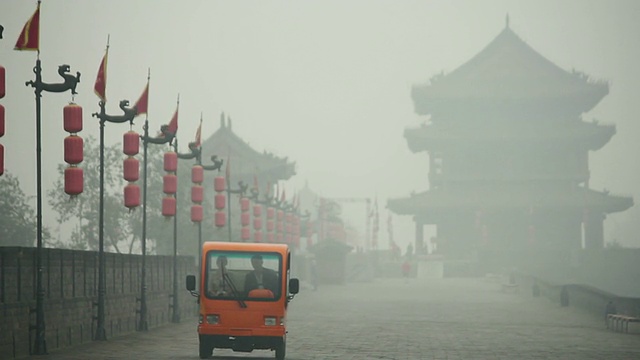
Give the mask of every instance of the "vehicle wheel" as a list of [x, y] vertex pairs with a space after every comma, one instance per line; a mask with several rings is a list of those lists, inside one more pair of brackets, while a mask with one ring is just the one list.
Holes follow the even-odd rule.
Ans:
[[200, 340], [199, 345], [199, 355], [200, 359], [207, 359], [211, 357], [213, 351], [213, 347], [210, 342], [209, 342], [205, 340]]
[[286, 337], [283, 337], [282, 341], [276, 346], [275, 353], [275, 358], [278, 360], [283, 360], [285, 359], [286, 347]]

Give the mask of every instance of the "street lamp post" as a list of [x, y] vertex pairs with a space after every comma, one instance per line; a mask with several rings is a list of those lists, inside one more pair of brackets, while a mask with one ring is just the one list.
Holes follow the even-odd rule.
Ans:
[[[212, 165], [202, 165], [201, 154], [202, 156], [201, 147], [195, 142], [189, 143], [189, 147], [190, 153], [186, 153], [182, 154], [177, 152], [177, 139], [175, 149], [178, 159], [188, 160], [191, 159], [195, 159], [195, 165], [198, 165], [202, 167], [204, 171], [213, 171], [217, 170], [219, 172], [223, 164], [223, 160], [219, 160], [216, 155], [211, 156]], [[201, 258], [202, 238], [202, 222], [198, 221], [198, 248], [197, 252], [198, 256], [198, 264], [200, 265]], [[177, 307], [177, 274], [176, 270], [177, 260], [174, 259], [174, 302], [173, 306]], [[174, 234], [174, 258], [177, 256], [177, 247], [176, 242], [177, 234]]]
[[104, 128], [106, 122], [119, 123], [129, 122], [131, 126], [137, 113], [137, 108], [126, 108], [129, 104], [129, 100], [121, 100], [120, 107], [123, 111], [123, 115], [114, 116], [106, 114], [105, 107], [107, 102], [103, 101], [99, 101], [100, 112], [91, 115], [97, 117], [100, 123], [100, 163], [99, 167], [100, 171], [99, 191], [100, 189], [99, 202], [99, 251], [98, 282], [97, 323], [96, 327], [95, 340], [106, 340], [105, 317], [105, 296], [106, 292], [105, 273], [104, 246]]
[[75, 90], [76, 86], [80, 79], [79, 71], [75, 77], [67, 72], [71, 71], [69, 65], [60, 65], [58, 69], [59, 75], [63, 77], [64, 82], [51, 84], [42, 82], [41, 70], [41, 60], [37, 58], [35, 67], [33, 68], [36, 78], [32, 81], [27, 81], [25, 85], [34, 87], [36, 106], [36, 176], [37, 198], [37, 213], [36, 217], [37, 227], [36, 233], [37, 237], [36, 260], [36, 307], [35, 311], [36, 315], [34, 354], [47, 354], [45, 334], [44, 309], [44, 291], [42, 283], [43, 272], [42, 263], [42, 173], [41, 167], [42, 163], [41, 148], [41, 99], [43, 91], [60, 93], [71, 90], [72, 95], [77, 94]]
[[149, 137], [148, 128], [149, 128], [148, 119], [146, 119], [143, 127], [144, 133], [141, 137], [143, 144], [143, 167], [144, 171], [143, 176], [143, 209], [142, 232], [142, 258], [141, 281], [140, 306], [139, 315], [140, 313], [138, 328], [139, 331], [148, 331], [146, 295], [146, 248], [147, 192], [147, 180], [148, 145], [149, 143], [154, 144], [164, 144], [171, 143], [175, 136], [175, 134], [169, 131], [169, 127], [166, 125], [161, 125], [161, 135], [155, 138]]
[[245, 184], [241, 179], [238, 183], [238, 188], [232, 190], [230, 186], [230, 180], [228, 176], [226, 180], [227, 182], [226, 192], [227, 194], [227, 203], [228, 225], [227, 223], [228, 229], [228, 236], [229, 242], [232, 242], [232, 236], [231, 213], [231, 194], [238, 194], [242, 196], [247, 192], [248, 188], [248, 184]]

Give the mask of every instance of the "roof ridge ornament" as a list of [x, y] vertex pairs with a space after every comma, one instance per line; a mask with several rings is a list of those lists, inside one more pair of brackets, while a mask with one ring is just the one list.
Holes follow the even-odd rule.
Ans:
[[509, 13], [507, 12], [505, 20], [505, 28], [510, 28], [510, 22]]

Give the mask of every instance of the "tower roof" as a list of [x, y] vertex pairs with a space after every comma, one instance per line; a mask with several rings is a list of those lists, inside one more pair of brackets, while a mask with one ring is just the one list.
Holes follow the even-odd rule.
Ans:
[[279, 157], [266, 151], [260, 152], [254, 149], [245, 141], [232, 131], [231, 121], [230, 117], [225, 120], [224, 113], [221, 118], [219, 129], [202, 143], [202, 159], [208, 159], [214, 154], [225, 161], [223, 168], [227, 166], [229, 161], [231, 180], [235, 181], [243, 180], [250, 185], [253, 179], [256, 175], [261, 183], [269, 182], [273, 183], [279, 180], [287, 180], [296, 174], [295, 169], [295, 162], [288, 161], [288, 157]]
[[578, 188], [574, 191], [550, 190], [537, 189], [529, 192], [510, 190], [502, 188], [490, 188], [477, 191], [466, 188], [453, 191], [448, 191], [441, 189], [435, 189], [412, 195], [406, 198], [388, 199], [387, 206], [392, 212], [402, 215], [417, 215], [437, 212], [447, 210], [459, 210], [464, 209], [473, 210], [481, 208], [490, 209], [506, 209], [523, 208], [527, 209], [532, 206], [543, 209], [557, 208], [572, 209], [592, 209], [608, 213], [624, 211], [634, 205], [632, 197], [619, 196], [584, 188]]
[[449, 74], [435, 75], [428, 84], [413, 86], [412, 95], [416, 113], [423, 115], [452, 111], [462, 106], [483, 104], [494, 107], [497, 102], [501, 106], [515, 103], [520, 105], [531, 103], [546, 107], [552, 105], [578, 114], [591, 110], [608, 92], [608, 83], [601, 81], [593, 81], [584, 73], [575, 71], [567, 72], [538, 53], [513, 32], [507, 24], [503, 31], [478, 54]]
[[539, 126], [528, 126], [524, 123], [519, 127], [499, 127], [495, 128], [482, 126], [457, 126], [450, 122], [442, 122], [405, 129], [404, 136], [407, 140], [410, 150], [414, 152], [427, 151], [439, 149], [457, 147], [461, 144], [490, 144], [501, 143], [536, 144], [544, 146], [550, 144], [564, 144], [568, 146], [576, 146], [593, 151], [598, 150], [604, 146], [616, 132], [615, 126], [610, 124], [599, 124], [595, 122], [574, 121], [570, 122], [556, 122], [553, 127]]

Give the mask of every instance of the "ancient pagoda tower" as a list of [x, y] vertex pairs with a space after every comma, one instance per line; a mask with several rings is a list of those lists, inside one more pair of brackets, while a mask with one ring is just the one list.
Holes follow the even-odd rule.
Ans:
[[395, 213], [413, 216], [416, 226], [416, 249], [423, 248], [423, 225], [437, 225], [437, 250], [448, 259], [480, 259], [482, 263], [504, 267], [522, 263], [522, 259], [534, 259], [542, 256], [549, 261], [565, 262], [573, 249], [603, 247], [603, 221], [607, 214], [626, 210], [634, 204], [632, 199], [589, 189], [588, 152], [601, 149], [615, 133], [615, 126], [583, 120], [582, 115], [595, 107], [608, 92], [608, 83], [591, 79], [582, 72], [563, 70], [536, 52], [512, 31], [507, 23], [503, 31], [477, 55], [451, 73], [435, 75], [428, 84], [413, 86], [412, 95], [416, 114], [428, 116], [423, 126], [406, 129], [404, 134], [411, 152], [427, 152], [429, 156], [429, 190], [403, 198], [389, 199], [387, 207]]

